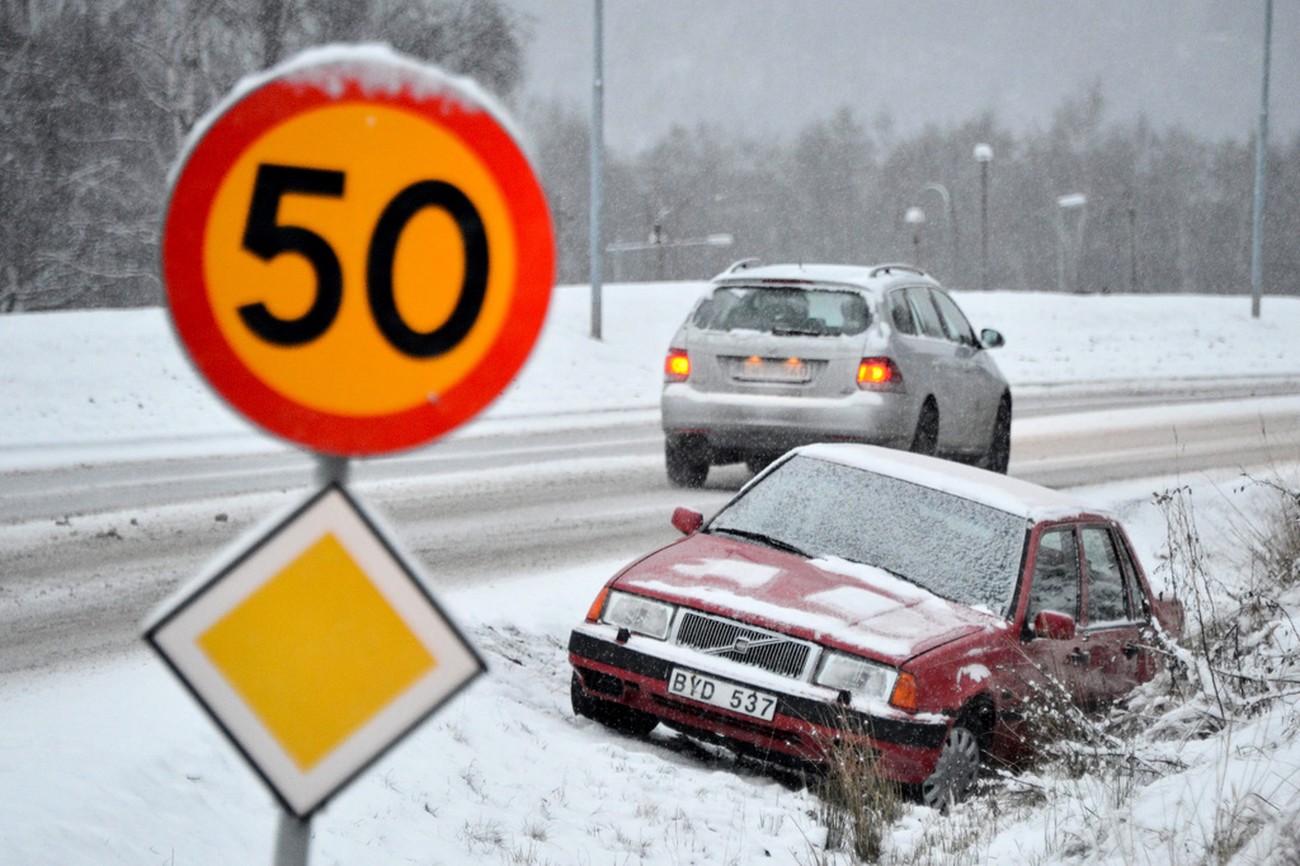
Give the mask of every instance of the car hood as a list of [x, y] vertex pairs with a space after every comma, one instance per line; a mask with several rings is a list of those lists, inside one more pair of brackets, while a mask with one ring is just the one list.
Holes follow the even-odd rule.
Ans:
[[694, 534], [633, 564], [616, 580], [616, 588], [636, 591], [704, 611], [860, 653], [896, 665], [936, 647], [980, 630], [1002, 630], [1008, 626], [1002, 618], [942, 598], [882, 569], [838, 559], [807, 559], [763, 546], [704, 534]]

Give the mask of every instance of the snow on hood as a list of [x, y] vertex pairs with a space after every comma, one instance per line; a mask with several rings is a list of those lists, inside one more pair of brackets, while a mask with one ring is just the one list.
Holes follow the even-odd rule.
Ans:
[[655, 553], [630, 568], [618, 579], [617, 588], [639, 590], [654, 596], [807, 639], [855, 651], [897, 665], [917, 654], [981, 629], [1006, 628], [1003, 620], [991, 614], [951, 602], [878, 568], [834, 559], [811, 560], [756, 545], [698, 533]]

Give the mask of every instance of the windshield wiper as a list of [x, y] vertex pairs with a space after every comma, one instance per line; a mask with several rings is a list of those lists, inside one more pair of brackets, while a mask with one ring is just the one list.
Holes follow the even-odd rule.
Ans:
[[760, 532], [749, 530], [725, 527], [718, 527], [709, 529], [709, 533], [725, 533], [740, 538], [753, 541], [787, 552], [808, 558], [811, 556], [805, 551], [794, 545], [782, 540]]

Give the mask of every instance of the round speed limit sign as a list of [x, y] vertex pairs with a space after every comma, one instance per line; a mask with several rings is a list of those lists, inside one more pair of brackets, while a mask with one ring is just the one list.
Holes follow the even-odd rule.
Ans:
[[163, 231], [162, 274], [175, 327], [198, 369], [231, 405], [268, 431], [321, 452], [343, 455], [377, 454], [419, 445], [472, 418], [505, 388], [531, 352], [548, 307], [554, 268], [553, 236], [545, 197], [524, 154], [474, 86], [377, 48], [331, 48], [308, 53], [237, 93], [209, 117], [177, 169]]

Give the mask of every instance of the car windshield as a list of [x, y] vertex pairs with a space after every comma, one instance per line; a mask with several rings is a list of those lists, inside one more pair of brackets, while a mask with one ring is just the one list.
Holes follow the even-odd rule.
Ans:
[[819, 336], [853, 335], [865, 331], [869, 322], [867, 306], [861, 295], [851, 291], [773, 287], [724, 287], [719, 289], [696, 310], [692, 323], [697, 327], [712, 330], [755, 330], [781, 334], [803, 334]]
[[834, 557], [881, 568], [947, 599], [1007, 616], [1028, 526], [1024, 518], [959, 496], [866, 470], [796, 454], [746, 491], [711, 520], [706, 531], [770, 544], [780, 548], [798, 550], [812, 558]]

